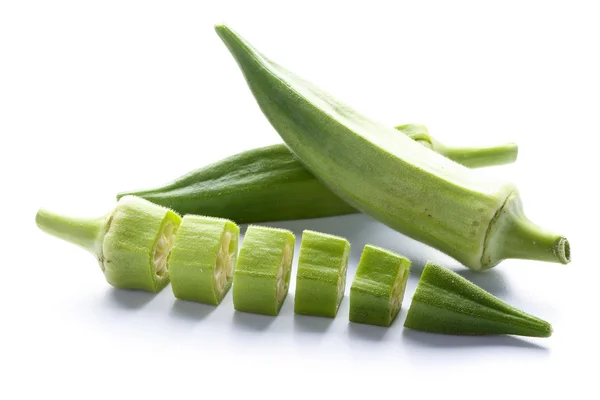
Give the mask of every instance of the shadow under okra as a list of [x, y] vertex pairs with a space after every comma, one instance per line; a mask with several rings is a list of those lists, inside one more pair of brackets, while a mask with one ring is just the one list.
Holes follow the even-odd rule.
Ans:
[[107, 298], [110, 304], [115, 306], [118, 308], [126, 310], [140, 309], [147, 305], [152, 300], [156, 297], [155, 293], [139, 290], [130, 290], [111, 287], [107, 291]]
[[189, 320], [199, 321], [205, 319], [212, 313], [216, 310], [215, 306], [194, 302], [176, 299], [171, 307], [170, 314], [175, 317], [184, 319]]
[[543, 352], [548, 352], [550, 349], [522, 338], [508, 335], [484, 336], [457, 336], [417, 331], [409, 329], [404, 329], [402, 333], [402, 341], [414, 347], [438, 348], [465, 348], [488, 347], [511, 347], [527, 349]]

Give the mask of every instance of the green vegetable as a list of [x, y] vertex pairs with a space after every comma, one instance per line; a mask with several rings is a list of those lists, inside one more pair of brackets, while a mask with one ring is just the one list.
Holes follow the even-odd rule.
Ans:
[[296, 288], [294, 301], [295, 313], [309, 315], [335, 318], [344, 293], [348, 261], [350, 250], [350, 243], [344, 238], [312, 231], [304, 230], [302, 237], [296, 280]]
[[519, 258], [565, 263], [570, 262], [570, 247], [566, 238], [537, 226], [525, 217], [517, 189], [513, 184], [494, 181], [438, 154], [390, 128], [367, 118], [306, 81], [266, 58], [226, 26], [220, 25], [215, 29], [238, 63], [261, 109], [272, 125], [299, 160], [327, 187], [350, 205], [408, 236], [431, 246], [453, 257], [466, 266], [475, 270], [482, 270], [496, 266], [502, 259]]
[[217, 218], [191, 215], [186, 215], [183, 219], [177, 234], [177, 239], [169, 257], [168, 265], [173, 293], [178, 299], [194, 301], [207, 304], [218, 305], [231, 287], [234, 267], [237, 256], [239, 236], [239, 227], [231, 221]]
[[143, 199], [132, 196], [125, 196], [119, 201], [113, 211], [107, 215], [99, 218], [85, 219], [62, 216], [43, 209], [39, 210], [36, 216], [36, 223], [41, 230], [86, 249], [96, 257], [108, 283], [118, 288], [146, 290], [152, 292], [159, 292], [169, 281], [169, 273], [167, 267], [167, 259], [174, 242], [176, 233], [181, 221], [180, 216], [168, 209]]
[[399, 130], [415, 141], [450, 159], [469, 168], [475, 168], [506, 164], [515, 162], [518, 154], [518, 146], [514, 143], [508, 143], [501, 145], [486, 147], [453, 147], [444, 145], [429, 135], [427, 128], [423, 125], [417, 124], [408, 124], [395, 127], [395, 129]]
[[[158, 204], [168, 207], [182, 214], [196, 214], [230, 219], [240, 223], [249, 223], [326, 217], [354, 213], [358, 211], [339, 198], [320, 182], [298, 161], [284, 144], [275, 145], [243, 152], [207, 166], [193, 171], [165, 185], [153, 189], [129, 191], [119, 194], [117, 198], [127, 195], [136, 195]], [[424, 125], [409, 124], [400, 126], [396, 128], [419, 143], [453, 159], [459, 160], [465, 165], [474, 167], [513, 162], [517, 155], [517, 147], [513, 144], [484, 148], [454, 148], [444, 146], [430, 136]]]
[[505, 303], [456, 273], [428, 261], [425, 267], [412, 301], [404, 325], [407, 328], [430, 332], [457, 335], [489, 335], [506, 334], [539, 337], [549, 337], [552, 333], [552, 328], [549, 323], [515, 308]]
[[350, 291], [350, 309], [349, 318], [351, 322], [383, 326], [387, 327], [391, 325], [400, 310], [409, 274], [411, 263], [408, 259], [392, 252], [372, 245], [365, 245]]
[[234, 273], [233, 284], [233, 301], [235, 310], [246, 312], [277, 316], [288, 292], [294, 251], [295, 238], [292, 232], [286, 230], [261, 226], [250, 226], [246, 231]]

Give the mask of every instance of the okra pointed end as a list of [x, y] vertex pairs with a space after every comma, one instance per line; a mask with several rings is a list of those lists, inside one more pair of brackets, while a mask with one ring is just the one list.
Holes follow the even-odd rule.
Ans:
[[426, 265], [416, 290], [404, 324], [406, 328], [435, 333], [455, 335], [499, 335], [504, 334], [535, 337], [550, 337], [553, 331], [551, 324], [543, 320], [511, 306], [454, 272], [430, 262]]

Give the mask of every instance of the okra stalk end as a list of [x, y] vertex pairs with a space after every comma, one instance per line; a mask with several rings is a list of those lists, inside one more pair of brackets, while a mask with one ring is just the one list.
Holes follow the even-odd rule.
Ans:
[[526, 259], [566, 264], [571, 263], [571, 251], [570, 244], [567, 238], [539, 226], [527, 218], [523, 211], [522, 203], [516, 191], [507, 197], [505, 203], [490, 223], [484, 246], [481, 261], [482, 269], [489, 269], [505, 259]]
[[433, 143], [432, 150], [437, 152], [458, 163], [470, 168], [477, 168], [501, 165], [513, 163], [517, 160], [518, 154], [518, 147], [516, 143], [509, 143], [487, 147], [456, 147], [446, 146], [434, 141]]
[[36, 215], [36, 223], [39, 229], [51, 235], [71, 243], [87, 250], [98, 258], [101, 257], [102, 244], [108, 219], [107, 217], [93, 218], [82, 218], [70, 217], [58, 214], [45, 209], [40, 209]]
[[426, 126], [419, 124], [406, 124], [397, 126], [394, 128], [404, 133], [414, 140], [426, 147], [452, 160], [469, 168], [477, 168], [514, 163], [518, 155], [518, 147], [516, 143], [508, 143], [500, 145], [479, 147], [460, 147], [446, 146], [435, 139], [430, 135]]

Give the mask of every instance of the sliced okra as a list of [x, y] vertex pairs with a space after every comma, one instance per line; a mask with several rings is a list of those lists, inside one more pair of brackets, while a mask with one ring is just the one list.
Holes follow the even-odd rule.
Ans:
[[392, 252], [372, 245], [366, 245], [360, 259], [350, 292], [350, 310], [349, 317], [350, 321], [359, 323], [383, 326], [390, 326], [400, 310], [409, 274], [411, 263], [408, 259]]
[[137, 289], [158, 292], [169, 283], [169, 272], [167, 266], [167, 259], [175, 240], [176, 233], [181, 221], [180, 216], [167, 208], [159, 206], [141, 198], [133, 196], [125, 196], [119, 200], [112, 212], [100, 218], [78, 218], [62, 216], [43, 209], [39, 210], [36, 217], [36, 222], [39, 228], [50, 234], [86, 249], [96, 257], [108, 283], [115, 287], [129, 289]]
[[335, 317], [344, 294], [348, 261], [350, 250], [350, 243], [344, 238], [317, 232], [305, 230], [302, 236], [298, 265], [294, 303], [295, 313], [309, 315], [327, 317]]
[[233, 285], [233, 296], [234, 308], [238, 311], [269, 315], [277, 315], [288, 293], [295, 242], [295, 238], [292, 232], [286, 230], [261, 226], [249, 226], [246, 232], [234, 272]]
[[192, 215], [185, 215], [177, 234], [177, 240], [169, 258], [168, 267], [170, 272], [172, 289], [175, 296], [179, 299], [214, 305], [218, 305], [231, 287], [233, 272], [238, 250], [239, 228], [236, 224], [228, 220], [217, 218]]

